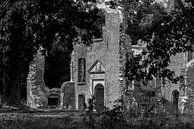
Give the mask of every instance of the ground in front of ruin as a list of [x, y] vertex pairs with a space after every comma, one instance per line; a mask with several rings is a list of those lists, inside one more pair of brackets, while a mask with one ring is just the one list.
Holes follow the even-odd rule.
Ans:
[[[49, 109], [45, 111], [30, 109], [20, 109], [13, 107], [3, 107], [5, 108], [0, 108], [0, 129], [81, 129], [80, 127], [82, 127], [82, 129], [88, 129], [89, 128], [84, 128], [84, 115], [85, 115], [83, 111], [69, 110], [70, 111], [60, 110], [55, 110]], [[190, 123], [194, 123], [194, 115], [190, 114], [191, 115], [180, 115], [175, 118], [174, 116], [168, 116], [170, 117], [168, 118], [173, 117], [173, 119], [178, 119], [185, 123], [187, 122]], [[124, 129], [132, 129], [129, 127], [125, 128]], [[120, 129], [123, 129], [122, 126]], [[194, 129], [194, 126], [192, 126], [193, 128]]]
[[54, 110], [41, 111], [30, 109], [32, 110], [26, 109], [19, 109], [12, 107], [13, 108], [8, 107], [6, 108], [1, 108], [0, 111], [0, 129], [65, 129], [67, 128], [68, 129], [79, 125], [76, 123], [79, 123], [83, 120], [81, 119], [83, 114], [81, 111], [70, 110], [72, 111]]

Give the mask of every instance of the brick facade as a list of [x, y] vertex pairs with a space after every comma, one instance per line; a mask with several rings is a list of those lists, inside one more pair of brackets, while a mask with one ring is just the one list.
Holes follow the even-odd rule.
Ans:
[[[73, 81], [75, 82], [76, 90], [76, 108], [78, 108], [78, 96], [81, 95], [85, 95], [85, 101], [92, 96], [95, 95], [95, 86], [99, 84], [102, 84], [104, 88], [104, 103], [106, 107], [112, 107], [115, 100], [119, 98], [121, 94], [121, 90], [119, 84], [119, 74], [120, 68], [121, 66], [119, 61], [120, 59], [120, 52], [119, 54], [120, 48], [119, 42], [120, 40], [120, 19], [118, 10], [114, 9], [108, 9], [106, 10], [105, 11], [106, 21], [105, 23], [103, 35], [103, 39], [94, 39], [92, 45], [88, 46], [82, 43], [76, 43], [74, 47], [73, 58], [73, 70], [72, 68]], [[79, 67], [78, 64], [78, 60], [83, 57], [86, 61], [85, 65], [86, 65], [85, 73], [86, 75], [86, 82], [84, 83], [79, 83], [78, 80], [78, 71]], [[100, 67], [103, 67], [104, 71], [90, 71], [94, 67], [98, 67], [97, 65], [98, 63]]]

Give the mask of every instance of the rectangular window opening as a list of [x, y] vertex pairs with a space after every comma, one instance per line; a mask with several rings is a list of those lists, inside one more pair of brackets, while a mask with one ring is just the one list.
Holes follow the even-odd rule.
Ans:
[[85, 83], [86, 80], [85, 79], [86, 74], [85, 73], [85, 61], [86, 63], [85, 58], [79, 58], [78, 61], [78, 83]]

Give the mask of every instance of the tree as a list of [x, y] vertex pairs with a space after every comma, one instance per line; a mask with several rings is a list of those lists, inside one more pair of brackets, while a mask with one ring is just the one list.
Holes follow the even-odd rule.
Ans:
[[[125, 10], [127, 14], [127, 23], [128, 27], [126, 31], [131, 37], [133, 42], [137, 43], [138, 39], [147, 44], [146, 47], [143, 51], [142, 54], [132, 58], [128, 61], [126, 73], [130, 80], [145, 80], [145, 81], [154, 79], [152, 77], [157, 77], [166, 78], [173, 82], [177, 82], [179, 78], [175, 76], [174, 71], [168, 68], [170, 61], [171, 63], [170, 57], [179, 53], [189, 50], [190, 46], [189, 46], [193, 39], [192, 35], [194, 35], [192, 22], [188, 18], [183, 12], [178, 9], [174, 9], [173, 11], [169, 12], [166, 11], [165, 8], [153, 1], [146, 2], [142, 1], [140, 2], [134, 1], [131, 3], [129, 3]], [[133, 10], [129, 7], [133, 5]], [[144, 58], [142, 61], [142, 56]]]
[[[72, 43], [77, 37], [81, 37], [86, 44], [90, 44], [92, 36], [98, 36], [101, 30], [96, 26], [95, 22], [101, 17], [98, 14], [99, 10], [95, 7], [93, 3], [89, 1], [75, 0], [77, 1], [69, 0], [33, 0], [35, 1], [27, 0], [16, 0], [14, 1], [9, 0], [1, 2], [1, 7], [3, 9], [4, 14], [1, 14], [1, 23], [0, 27], [1, 33], [1, 38], [0, 49], [2, 50], [0, 54], [1, 57], [0, 62], [1, 63], [0, 68], [0, 81], [3, 88], [3, 96], [5, 100], [8, 104], [20, 104], [20, 98], [19, 94], [21, 85], [26, 82], [26, 78], [28, 73], [29, 64], [32, 60], [34, 54], [40, 46], [44, 47], [46, 51], [44, 53], [45, 55], [49, 55], [56, 51], [64, 51], [68, 53], [72, 51], [73, 47]], [[54, 42], [57, 38], [57, 47], [54, 47]]]
[[194, 12], [193, 14], [194, 10], [194, 0], [185, 0], [185, 3], [190, 3], [191, 5], [187, 7], [186, 8], [181, 0], [176, 0], [176, 2], [177, 2], [179, 6], [182, 10], [185, 16], [188, 17], [188, 18], [194, 27]]
[[[178, 82], [182, 77], [175, 75], [175, 71], [169, 68], [169, 63], [170, 65], [172, 57], [179, 53], [190, 51], [193, 40], [194, 28], [192, 21], [179, 7], [179, 6], [171, 9], [167, 9], [155, 0], [132, 0], [130, 1], [124, 0], [125, 20], [127, 25], [126, 30], [126, 34], [130, 35], [133, 45], [138, 44], [144, 46], [141, 53], [137, 55], [132, 55], [128, 60], [126, 66], [125, 74], [127, 78], [131, 81], [139, 82], [142, 84], [137, 88], [140, 88], [139, 94], [135, 95], [137, 100], [137, 103], [141, 105], [143, 101], [143, 103], [149, 107], [154, 107], [154, 105], [149, 105], [149, 103], [144, 101], [148, 98], [155, 97], [156, 89], [153, 93], [153, 89], [149, 90], [142, 90], [149, 86], [148, 81], [153, 80], [153, 78], [158, 78], [163, 79], [163, 83], [166, 79], [173, 83]], [[133, 95], [130, 99], [134, 97], [133, 92], [126, 90], [124, 95]], [[151, 110], [148, 107], [146, 114]]]

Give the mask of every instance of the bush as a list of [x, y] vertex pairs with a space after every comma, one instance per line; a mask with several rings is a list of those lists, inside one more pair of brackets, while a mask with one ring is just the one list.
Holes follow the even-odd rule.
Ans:
[[94, 112], [94, 106], [93, 99], [91, 99], [88, 107], [89, 107], [83, 117], [83, 124], [82, 124], [85, 129], [190, 129], [194, 128], [190, 123], [183, 123], [180, 119], [176, 114], [169, 115], [169, 113], [163, 111], [159, 112], [147, 112], [145, 111], [142, 116], [142, 113], [135, 113], [134, 115], [134, 110], [132, 109], [125, 111], [123, 109], [122, 104], [118, 104], [112, 109], [111, 110], [106, 108], [107, 109], [103, 112]]

